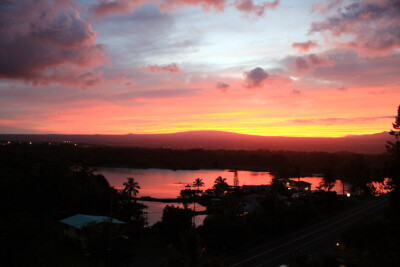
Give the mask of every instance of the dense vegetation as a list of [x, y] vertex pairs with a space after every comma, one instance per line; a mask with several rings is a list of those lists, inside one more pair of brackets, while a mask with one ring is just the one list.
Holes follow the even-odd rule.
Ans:
[[[211, 151], [193, 150], [185, 151], [89, 147], [76, 147], [72, 145], [22, 144], [17, 143], [1, 146], [0, 153], [1, 178], [0, 182], [2, 214], [0, 222], [1, 236], [1, 262], [7, 265], [51, 265], [56, 263], [89, 265], [106, 264], [111, 260], [115, 265], [128, 264], [135, 258], [145, 259], [151, 262], [161, 262], [165, 265], [176, 266], [181, 265], [192, 266], [196, 264], [205, 265], [214, 265], [222, 257], [242, 247], [246, 244], [274, 238], [331, 215], [341, 210], [350, 204], [339, 200], [335, 193], [323, 193], [318, 197], [300, 199], [288, 207], [281, 198], [273, 197], [275, 193], [285, 194], [284, 189], [277, 184], [271, 186], [268, 197], [259, 200], [260, 208], [246, 216], [242, 216], [240, 193], [235, 191], [223, 197], [219, 206], [213, 207], [203, 226], [196, 229], [191, 224], [192, 211], [170, 206], [164, 210], [163, 220], [150, 229], [144, 227], [142, 208], [132, 197], [139, 188], [135, 181], [127, 180], [125, 193], [114, 190], [102, 175], [95, 175], [92, 169], [83, 166], [102, 166], [109, 159], [107, 166], [119, 165], [141, 167], [159, 167], [174, 166], [189, 167], [189, 162], [197, 162], [200, 167], [211, 167], [214, 160], [222, 162], [225, 156], [227, 164], [223, 167], [234, 166], [236, 162], [245, 162], [249, 168], [272, 168], [278, 171], [280, 167], [289, 166], [299, 174], [298, 164], [303, 164], [304, 168], [311, 172], [322, 172], [326, 166], [342, 166], [341, 171], [345, 174], [347, 164], [366, 164], [361, 168], [383, 170], [386, 155], [362, 155], [346, 153], [335, 154], [258, 151], [251, 152], [237, 151]], [[90, 256], [87, 256], [63, 236], [63, 227], [59, 220], [77, 213], [101, 215], [109, 215], [112, 211], [115, 218], [128, 222], [124, 235], [130, 238], [124, 241], [112, 241], [107, 233], [101, 236], [89, 248]], [[213, 188], [216, 194], [222, 194], [227, 188], [222, 178]], [[364, 184], [371, 175], [363, 177]], [[150, 165], [152, 158], [155, 165]]]
[[[143, 227], [144, 223], [141, 212], [143, 205], [130, 201], [128, 192], [119, 192], [110, 187], [104, 176], [94, 174], [92, 169], [74, 166], [66, 160], [45, 156], [41, 157], [26, 151], [22, 147], [11, 153], [1, 148], [0, 166], [1, 170], [0, 179], [0, 205], [1, 209], [0, 226], [0, 261], [2, 266], [55, 265], [63, 265], [70, 266], [80, 262], [84, 266], [88, 261], [73, 244], [64, 238], [63, 227], [59, 220], [79, 213], [109, 216], [112, 210], [114, 216], [128, 223], [129, 227], [128, 232], [134, 236], [138, 234], [139, 229]], [[92, 242], [94, 251], [100, 251], [111, 245], [107, 236], [103, 236], [101, 242]], [[102, 255], [99, 260], [105, 260]]]
[[[376, 179], [381, 179], [387, 176], [388, 165], [390, 160], [390, 154], [361, 154], [345, 152], [332, 153], [322, 152], [303, 152], [259, 150], [255, 151], [239, 150], [204, 150], [200, 149], [180, 150], [113, 147], [98, 147], [63, 144], [34, 143], [30, 145], [26, 143], [14, 143], [8, 144], [4, 140], [5, 145], [0, 148], [1, 157], [13, 157], [19, 160], [30, 159], [40, 162], [46, 161], [61, 162], [71, 165], [96, 167], [94, 166], [111, 167], [152, 168], [181, 169], [233, 169], [270, 171], [280, 177], [287, 177], [310, 176], [314, 174], [328, 173], [338, 178], [346, 176], [350, 178], [356, 175], [365, 176]], [[362, 170], [364, 174], [358, 174], [354, 171]]]

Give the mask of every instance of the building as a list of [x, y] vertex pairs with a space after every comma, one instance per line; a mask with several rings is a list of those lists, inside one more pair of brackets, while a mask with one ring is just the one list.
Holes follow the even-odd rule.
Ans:
[[127, 224], [126, 223], [110, 217], [106, 216], [100, 216], [80, 214], [76, 214], [76, 215], [66, 218], [60, 221], [65, 225], [64, 231], [64, 235], [74, 240], [78, 241], [83, 249], [87, 248], [88, 244], [88, 239], [95, 235], [96, 235], [96, 231], [86, 231], [90, 228], [95, 228], [100, 229], [97, 227], [107, 224], [111, 223], [117, 225]]
[[310, 183], [303, 181], [297, 181], [289, 179], [285, 180], [284, 181], [284, 185], [290, 190], [294, 189], [292, 190], [303, 192], [311, 192], [311, 183]]

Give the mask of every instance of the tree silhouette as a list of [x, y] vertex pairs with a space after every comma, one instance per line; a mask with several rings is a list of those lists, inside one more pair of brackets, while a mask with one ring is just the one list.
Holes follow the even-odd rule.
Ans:
[[161, 224], [161, 230], [164, 236], [169, 240], [177, 238], [179, 233], [183, 232], [186, 230], [191, 228], [192, 224], [192, 213], [190, 210], [182, 208], [172, 205], [167, 205], [163, 210]]
[[[196, 178], [194, 182], [193, 181], [193, 186], [196, 187], [197, 187], [197, 191], [195, 193], [196, 197], [198, 196], [199, 192], [199, 188], [204, 186], [205, 185], [202, 179], [200, 178]], [[194, 207], [195, 212], [196, 210], [196, 200], [193, 201]]]
[[394, 158], [399, 159], [400, 157], [400, 105], [399, 105], [396, 118], [395, 117], [395, 122], [391, 125], [393, 125], [393, 129], [388, 133], [393, 136], [394, 136], [396, 140], [394, 142], [388, 141], [386, 147], [389, 152], [391, 152], [394, 157]]
[[390, 178], [392, 178], [393, 186], [394, 190], [391, 198], [391, 202], [400, 210], [400, 195], [399, 190], [400, 190], [399, 186], [400, 182], [400, 104], [397, 111], [397, 115], [395, 118], [395, 122], [392, 124], [394, 128], [390, 131], [390, 135], [395, 137], [395, 141], [388, 141], [386, 147], [387, 151], [391, 153], [392, 157], [392, 161], [390, 173]]
[[215, 183], [216, 184], [227, 184], [226, 181], [228, 179], [224, 178], [223, 178], [220, 176], [216, 178]]
[[214, 183], [214, 187], [215, 191], [217, 194], [223, 192], [227, 190], [229, 186], [226, 181], [227, 179], [220, 176], [218, 177], [217, 177]]
[[[327, 165], [324, 169], [324, 174], [323, 179], [320, 184], [320, 187], [324, 188], [328, 190], [328, 192], [333, 188], [336, 182], [335, 174], [333, 168], [328, 166]], [[344, 185], [343, 181], [342, 182]]]
[[188, 204], [193, 197], [193, 192], [190, 188], [190, 186], [189, 184], [185, 186], [185, 189], [180, 191], [180, 195], [181, 196], [177, 197], [181, 199], [185, 209], [186, 209], [188, 208]]
[[139, 192], [140, 187], [138, 183], [135, 180], [135, 178], [129, 177], [127, 178], [127, 182], [125, 182], [122, 184], [126, 187], [123, 190], [124, 193], [127, 193], [130, 198], [135, 197], [135, 203], [136, 201], [136, 197]]
[[199, 192], [199, 188], [204, 186], [205, 185], [202, 179], [200, 178], [196, 178], [193, 184], [193, 186], [197, 187], [197, 192]]

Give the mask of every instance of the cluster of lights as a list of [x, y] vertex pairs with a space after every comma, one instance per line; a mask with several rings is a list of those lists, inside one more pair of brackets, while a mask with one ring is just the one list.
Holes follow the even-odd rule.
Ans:
[[2, 143], [3, 146], [5, 146], [9, 144], [11, 144], [11, 142], [9, 141], [5, 143]]
[[[11, 144], [11, 141], [7, 141], [6, 143], [2, 143], [3, 146]], [[34, 143], [31, 141], [29, 141], [28, 144], [31, 145]], [[70, 141], [64, 141], [61, 143], [70, 143]], [[53, 144], [50, 142], [48, 142], [49, 147], [51, 145]], [[76, 143], [74, 143], [74, 145], [76, 148], [78, 144]], [[23, 142], [17, 142], [20, 144]]]

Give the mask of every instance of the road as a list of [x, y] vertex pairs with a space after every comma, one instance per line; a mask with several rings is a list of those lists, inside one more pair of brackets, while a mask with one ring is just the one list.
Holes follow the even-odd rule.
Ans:
[[225, 259], [222, 266], [272, 266], [276, 267], [282, 264], [287, 264], [288, 258], [298, 253], [316, 251], [327, 246], [331, 247], [335, 246], [337, 238], [342, 231], [365, 216], [376, 213], [389, 205], [389, 201], [385, 195], [376, 199], [370, 200], [351, 208], [345, 212], [303, 229], [299, 231], [249, 250]]

